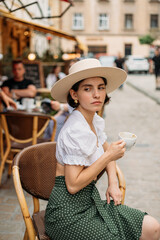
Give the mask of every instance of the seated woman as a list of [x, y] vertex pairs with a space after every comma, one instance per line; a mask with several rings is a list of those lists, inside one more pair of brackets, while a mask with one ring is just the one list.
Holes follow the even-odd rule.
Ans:
[[[122, 195], [117, 182], [115, 161], [121, 158], [125, 152], [125, 142], [121, 140], [114, 142], [109, 145], [106, 140], [107, 138], [104, 132], [104, 120], [95, 113], [103, 107], [105, 99], [109, 99], [106, 95], [119, 87], [125, 80], [127, 76], [124, 70], [118, 68], [102, 67], [99, 61], [95, 59], [85, 59], [76, 63], [70, 68], [69, 75], [56, 83], [51, 90], [51, 94], [53, 98], [60, 102], [68, 102], [75, 110], [71, 114], [65, 123], [58, 136], [56, 153], [57, 163], [55, 185], [50, 196], [46, 210], [45, 221], [46, 232], [51, 239], [62, 240], [137, 240], [158, 240], [160, 237], [160, 225], [154, 218], [139, 210], [131, 208], [121, 204]], [[108, 175], [107, 201], [102, 201], [95, 185], [95, 181], [98, 175], [105, 168]]]

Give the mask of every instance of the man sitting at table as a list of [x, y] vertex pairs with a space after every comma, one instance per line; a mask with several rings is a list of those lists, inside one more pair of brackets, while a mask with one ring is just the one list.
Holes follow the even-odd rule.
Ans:
[[36, 94], [36, 88], [31, 80], [24, 78], [25, 70], [23, 62], [20, 60], [15, 60], [17, 61], [13, 61], [12, 66], [13, 78], [10, 79], [5, 81], [2, 86], [2, 90], [10, 97], [15, 100], [18, 100], [21, 104], [21, 99], [27, 97], [34, 98]]

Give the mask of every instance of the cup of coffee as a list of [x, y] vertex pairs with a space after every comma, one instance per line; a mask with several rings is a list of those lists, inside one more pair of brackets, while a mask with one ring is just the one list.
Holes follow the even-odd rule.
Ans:
[[125, 141], [126, 143], [125, 147], [128, 152], [135, 144], [137, 139], [137, 136], [135, 134], [128, 132], [120, 132], [118, 136], [119, 136], [119, 139], [121, 139]]
[[31, 112], [33, 108], [34, 104], [34, 99], [32, 98], [23, 98], [22, 101], [22, 103], [25, 109], [29, 112]]

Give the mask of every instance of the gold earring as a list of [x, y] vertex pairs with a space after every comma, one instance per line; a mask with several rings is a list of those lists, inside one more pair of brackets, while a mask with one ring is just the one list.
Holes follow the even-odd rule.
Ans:
[[78, 102], [77, 98], [76, 100], [75, 98], [74, 103], [77, 104]]

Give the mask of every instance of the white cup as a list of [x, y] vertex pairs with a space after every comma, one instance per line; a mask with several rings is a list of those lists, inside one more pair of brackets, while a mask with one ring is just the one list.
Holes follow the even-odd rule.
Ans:
[[29, 112], [31, 112], [34, 105], [34, 99], [32, 98], [23, 98], [22, 101], [22, 103], [25, 109]]
[[119, 136], [119, 139], [121, 139], [125, 141], [126, 143], [125, 147], [128, 152], [135, 144], [137, 139], [137, 136], [135, 134], [128, 132], [120, 132], [118, 136]]

